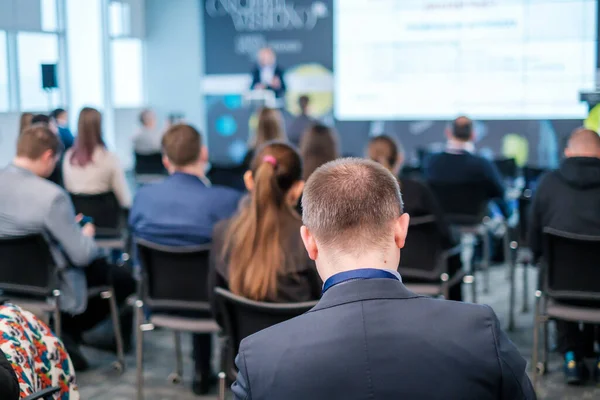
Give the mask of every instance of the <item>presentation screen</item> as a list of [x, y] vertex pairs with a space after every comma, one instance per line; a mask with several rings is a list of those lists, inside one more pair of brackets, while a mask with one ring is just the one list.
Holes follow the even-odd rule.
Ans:
[[336, 0], [334, 20], [335, 117], [341, 120], [391, 120], [450, 119], [464, 113], [478, 119], [577, 119], [586, 116], [587, 106], [579, 101], [579, 91], [595, 89], [597, 54], [597, 0]]

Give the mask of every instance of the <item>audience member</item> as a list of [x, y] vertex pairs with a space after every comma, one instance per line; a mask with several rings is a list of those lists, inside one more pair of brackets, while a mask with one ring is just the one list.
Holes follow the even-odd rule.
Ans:
[[310, 127], [305, 133], [300, 144], [300, 151], [304, 164], [304, 170], [303, 179], [307, 180], [314, 171], [322, 165], [339, 157], [339, 147], [337, 134], [334, 129], [328, 127], [322, 124], [317, 124]]
[[[155, 243], [172, 246], [186, 246], [210, 243], [212, 239], [212, 232], [216, 223], [231, 216], [236, 210], [241, 194], [229, 188], [211, 186], [204, 173], [208, 158], [207, 148], [202, 143], [201, 136], [197, 130], [188, 125], [178, 124], [169, 128], [162, 139], [163, 161], [170, 176], [161, 182], [144, 186], [137, 193], [130, 213], [129, 222], [133, 236]], [[195, 376], [192, 390], [198, 394], [206, 394], [214, 381], [210, 371], [211, 348], [211, 336], [195, 334], [193, 340], [195, 367]]]
[[0, 198], [0, 208], [2, 212], [2, 224], [0, 224], [0, 238], [19, 237], [34, 234], [42, 234], [47, 238], [57, 265], [61, 293], [59, 305], [63, 312], [62, 317], [63, 338], [77, 370], [87, 369], [87, 362], [77, 347], [82, 338], [82, 333], [91, 328], [108, 316], [109, 309], [106, 301], [99, 298], [87, 299], [87, 287], [96, 287], [112, 284], [118, 304], [122, 304], [127, 297], [135, 291], [135, 284], [131, 276], [122, 269], [107, 265], [104, 259], [97, 259], [98, 252], [93, 239], [95, 231], [93, 224], [86, 224], [82, 229], [77, 222], [80, 218], [75, 216], [72, 204], [66, 192], [58, 186], [44, 179], [53, 170], [60, 155], [62, 145], [58, 137], [42, 124], [37, 124], [25, 130], [18, 138], [16, 156], [11, 164], [0, 171], [0, 185], [5, 193]]
[[[50, 117], [44, 114], [37, 114], [32, 116], [31, 121], [32, 124], [43, 124], [49, 128], [54, 134], [58, 135], [58, 131], [56, 125], [50, 119]], [[57, 162], [54, 169], [51, 174], [47, 178], [48, 180], [60, 186], [63, 186], [62, 173], [61, 169], [62, 161], [62, 153], [61, 156]], [[64, 142], [62, 147], [64, 150]]]
[[431, 155], [425, 163], [424, 170], [425, 178], [430, 182], [454, 184], [468, 184], [481, 185], [488, 195], [490, 200], [495, 199], [505, 217], [509, 214], [507, 207], [504, 201], [504, 184], [501, 176], [495, 165], [490, 161], [482, 157], [475, 155], [474, 134], [472, 121], [468, 117], [461, 116], [453, 121], [452, 126], [446, 133], [448, 139], [446, 151], [438, 154]]
[[296, 146], [299, 146], [302, 140], [303, 134], [314, 124], [318, 122], [309, 115], [309, 105], [310, 99], [307, 95], [303, 95], [299, 97], [298, 102], [300, 113], [297, 117], [295, 117], [289, 127], [288, 132], [289, 141]]
[[318, 275], [313, 261], [309, 259], [303, 247], [300, 235], [301, 219], [295, 209], [304, 185], [302, 178], [302, 161], [296, 150], [289, 145], [281, 142], [267, 142], [258, 152], [244, 178], [249, 195], [243, 202], [237, 214], [229, 220], [219, 223], [215, 228], [211, 253], [211, 283], [208, 288], [211, 295], [215, 286], [227, 288], [236, 294], [257, 301], [280, 302], [296, 302], [307, 301], [319, 298], [322, 284]]
[[279, 110], [271, 108], [264, 108], [259, 111], [257, 128], [255, 132], [249, 149], [242, 163], [248, 170], [251, 162], [254, 157], [255, 150], [268, 141], [277, 140], [288, 140], [284, 129], [283, 118]]
[[[401, 188], [404, 205], [404, 212], [412, 217], [435, 216], [442, 247], [446, 250], [458, 245], [451, 233], [450, 228], [438, 203], [430, 188], [424, 183], [414, 179], [405, 178], [398, 182]], [[404, 160], [403, 148], [390, 136], [383, 135], [371, 138], [367, 150], [367, 157], [372, 160], [382, 165], [398, 178]], [[448, 272], [451, 276], [462, 268], [460, 254], [450, 258]], [[456, 285], [450, 289], [449, 300], [462, 301], [461, 285]]]
[[68, 149], [72, 147], [74, 142], [74, 138], [68, 126], [68, 115], [67, 111], [61, 108], [59, 108], [52, 111], [50, 115], [51, 122], [57, 127], [57, 131], [65, 149]]
[[66, 152], [63, 164], [63, 173], [64, 187], [68, 192], [78, 194], [96, 194], [113, 192], [122, 208], [129, 208], [131, 204], [131, 194], [124, 173], [117, 155], [107, 150], [102, 138], [102, 123], [100, 111], [86, 107], [81, 110], [79, 117], [77, 138], [72, 148]]
[[252, 79], [251, 90], [269, 90], [273, 91], [276, 97], [280, 98], [285, 94], [286, 88], [283, 69], [277, 64], [277, 60], [275, 52], [270, 47], [264, 47], [258, 52], [257, 59], [257, 64], [252, 71]]
[[[529, 238], [530, 247], [537, 259], [541, 256], [543, 248], [543, 228], [548, 227], [571, 233], [600, 236], [600, 136], [592, 130], [581, 128], [573, 131], [565, 150], [566, 159], [562, 162], [559, 169], [548, 173], [540, 179], [532, 205]], [[557, 325], [559, 351], [565, 355], [564, 371], [567, 383], [580, 384], [586, 373], [582, 358], [594, 355], [594, 339], [600, 340], [600, 332], [594, 333], [596, 326], [586, 324], [580, 329], [579, 323], [558, 320]], [[596, 382], [600, 383], [600, 355], [594, 371]], [[573, 264], [573, 273], [577, 273], [577, 266]]]
[[139, 114], [140, 130], [133, 138], [134, 153], [142, 155], [148, 155], [161, 153], [161, 143], [163, 132], [158, 126], [155, 112], [151, 109], [145, 109]]
[[[0, 354], [5, 354], [18, 378], [18, 389], [22, 398], [52, 387], [59, 387], [58, 398], [76, 400], [80, 398], [72, 363], [66, 350], [58, 337], [52, 332], [48, 326], [32, 313], [12, 304], [0, 305], [0, 330], [3, 334], [0, 338]], [[8, 398], [1, 396], [3, 400]]]
[[23, 132], [24, 130], [32, 125], [32, 122], [33, 114], [29, 112], [23, 112], [20, 117], [19, 126], [19, 133]]
[[16, 400], [20, 399], [20, 390], [19, 381], [11, 364], [7, 359], [5, 354], [0, 350], [0, 398], [8, 400]]
[[232, 387], [236, 399], [360, 399], [371, 398], [394, 399], [536, 399], [526, 372], [526, 363], [504, 333], [494, 312], [487, 306], [446, 301], [419, 296], [407, 290], [396, 270], [407, 233], [410, 217], [402, 211], [402, 201], [397, 179], [382, 166], [369, 160], [343, 159], [323, 165], [310, 178], [304, 191], [302, 238], [310, 258], [314, 260], [323, 282], [323, 296], [317, 306], [306, 314], [262, 331], [243, 340], [236, 362], [240, 370]]

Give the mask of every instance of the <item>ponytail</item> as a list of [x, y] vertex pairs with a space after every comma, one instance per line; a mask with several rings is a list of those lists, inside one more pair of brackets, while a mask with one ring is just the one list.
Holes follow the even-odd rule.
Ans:
[[[225, 260], [229, 255], [229, 286], [232, 292], [250, 299], [260, 301], [277, 299], [278, 276], [285, 263], [285, 258], [281, 235], [282, 213], [293, 212], [286, 203], [286, 195], [292, 184], [301, 178], [301, 163], [297, 173], [298, 177], [292, 180], [287, 176], [290, 170], [272, 154], [264, 155], [266, 149], [272, 146], [283, 146], [298, 158], [296, 151], [287, 145], [279, 144], [271, 144], [258, 154], [253, 163], [258, 165], [253, 170], [254, 187], [248, 202], [233, 220], [226, 234], [225, 245], [222, 256]], [[282, 187], [282, 181], [287, 184]]]

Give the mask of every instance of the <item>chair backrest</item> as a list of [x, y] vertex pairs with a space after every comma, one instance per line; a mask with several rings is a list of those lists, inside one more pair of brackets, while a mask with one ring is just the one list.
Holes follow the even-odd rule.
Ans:
[[442, 239], [434, 216], [424, 216], [411, 219], [405, 246], [402, 250], [400, 262], [398, 270], [402, 277], [408, 277], [435, 280], [439, 279], [443, 266], [441, 263], [441, 257], [443, 252], [442, 243]]
[[540, 177], [547, 171], [546, 169], [528, 166], [524, 166], [523, 169], [523, 177], [525, 182], [525, 188], [528, 189], [534, 190]]
[[96, 228], [102, 230], [102, 229], [117, 230], [122, 227], [123, 212], [116, 197], [113, 192], [108, 192], [93, 195], [85, 194], [70, 194], [76, 213], [80, 213], [86, 216], [93, 218]]
[[135, 174], [166, 175], [167, 172], [162, 162], [162, 154], [158, 153], [145, 155], [135, 153]]
[[484, 184], [472, 183], [462, 183], [428, 182], [439, 203], [448, 221], [453, 224], [462, 225], [470, 225], [479, 224], [487, 213], [488, 209], [488, 204], [490, 200]]
[[237, 354], [241, 341], [245, 338], [257, 332], [305, 313], [316, 305], [317, 301], [294, 303], [269, 303], [253, 301], [234, 294], [227, 290], [220, 288], [216, 288], [215, 291], [217, 305], [223, 317], [222, 323], [226, 335], [231, 339], [233, 355]]
[[544, 242], [543, 257], [545, 265], [544, 277], [544, 288], [548, 296], [560, 299], [600, 300], [600, 236], [589, 236], [569, 233], [546, 227], [544, 231]]
[[508, 159], [498, 159], [494, 160], [494, 164], [504, 179], [516, 179], [517, 177], [518, 170], [515, 158], [510, 158]]
[[143, 281], [142, 288], [142, 298], [145, 304], [155, 310], [210, 310], [207, 288], [208, 282], [210, 244], [180, 247], [159, 245], [142, 239], [136, 239], [136, 243]]
[[57, 286], [55, 262], [51, 253], [48, 243], [41, 234], [34, 235], [0, 239], [0, 290], [4, 291], [4, 295], [8, 297], [12, 295], [37, 296], [41, 297], [50, 296]]

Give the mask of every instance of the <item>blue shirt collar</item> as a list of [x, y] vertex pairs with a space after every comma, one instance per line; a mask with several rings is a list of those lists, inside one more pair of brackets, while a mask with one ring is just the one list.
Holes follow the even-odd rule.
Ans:
[[362, 268], [364, 269], [359, 269], [340, 272], [331, 276], [327, 279], [325, 281], [322, 288], [323, 294], [330, 288], [336, 285], [341, 284], [355, 280], [366, 279], [396, 279], [402, 283], [401, 277], [397, 270], [384, 269]]

